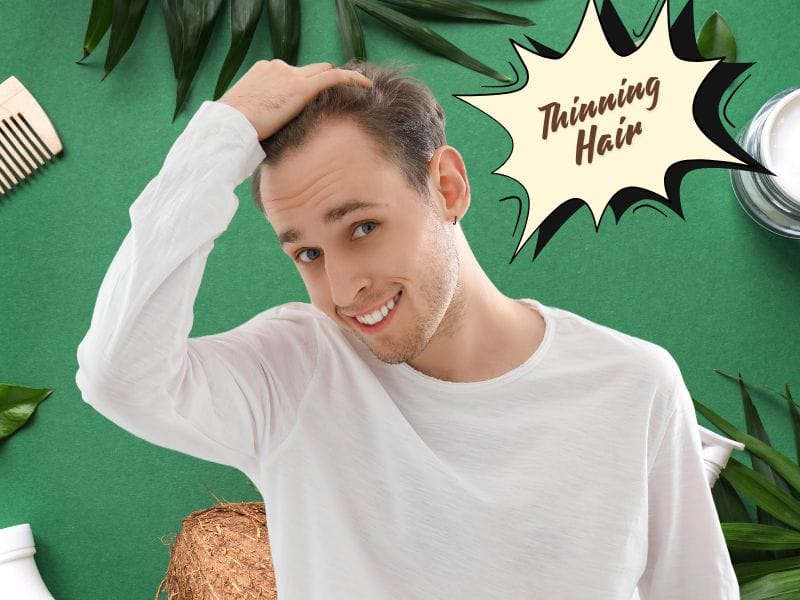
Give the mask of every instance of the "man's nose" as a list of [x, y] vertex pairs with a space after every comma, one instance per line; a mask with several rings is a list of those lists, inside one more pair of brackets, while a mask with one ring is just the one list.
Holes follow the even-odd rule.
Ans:
[[328, 253], [326, 257], [325, 268], [332, 300], [335, 305], [347, 309], [352, 309], [358, 298], [363, 295], [362, 290], [368, 288], [371, 281], [364, 262], [350, 257]]

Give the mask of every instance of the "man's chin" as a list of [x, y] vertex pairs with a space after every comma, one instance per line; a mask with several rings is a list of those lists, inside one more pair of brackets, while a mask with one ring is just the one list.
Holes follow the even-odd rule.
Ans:
[[377, 358], [381, 361], [387, 364], [398, 364], [407, 362], [412, 360], [419, 356], [426, 345], [417, 344], [418, 348], [403, 348], [393, 347], [387, 344], [374, 344], [369, 341], [371, 339], [360, 332], [345, 324], [337, 320], [335, 320], [340, 329], [356, 338]]
[[406, 362], [414, 358], [415, 353], [411, 352], [403, 352], [396, 349], [379, 346], [377, 347], [369, 342], [361, 336], [358, 336], [369, 349], [376, 358], [387, 364], [398, 364]]

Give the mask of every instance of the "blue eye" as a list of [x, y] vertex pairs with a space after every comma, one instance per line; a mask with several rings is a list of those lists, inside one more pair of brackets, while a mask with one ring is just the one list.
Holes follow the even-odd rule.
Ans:
[[[301, 251], [296, 255], [298, 260], [301, 262], [307, 262], [305, 263], [312, 262], [316, 258], [318, 257], [320, 253], [318, 249], [310, 248], [309, 249], [305, 249]], [[304, 252], [305, 254], [306, 252], [310, 252], [312, 253], [316, 252], [318, 254], [313, 258], [308, 259], [310, 260], [304, 260], [301, 258]]]
[[[373, 222], [365, 222], [356, 226], [355, 230], [358, 231], [360, 227], [361, 228], [365, 226], [372, 226], [377, 227], [377, 223]], [[371, 230], [366, 232], [366, 234], [370, 234]], [[365, 237], [363, 236], [355, 236], [358, 237]]]

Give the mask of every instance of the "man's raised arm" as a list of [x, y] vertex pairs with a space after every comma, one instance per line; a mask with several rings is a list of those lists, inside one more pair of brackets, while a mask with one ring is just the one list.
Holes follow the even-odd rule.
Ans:
[[353, 81], [368, 86], [369, 80], [355, 71], [336, 69], [326, 62], [296, 68], [277, 60], [257, 62], [218, 102], [204, 102], [170, 150], [158, 175], [152, 179], [130, 208], [131, 225], [101, 284], [88, 332], [78, 347], [76, 382], [86, 402], [115, 423], [147, 441], [211, 461], [234, 466], [253, 476], [260, 454], [278, 442], [313, 373], [314, 337], [302, 314], [288, 305], [271, 309], [228, 332], [190, 339], [194, 304], [208, 256], [217, 237], [227, 228], [239, 204], [234, 190], [260, 163], [265, 156], [258, 142], [275, 133], [324, 88]]

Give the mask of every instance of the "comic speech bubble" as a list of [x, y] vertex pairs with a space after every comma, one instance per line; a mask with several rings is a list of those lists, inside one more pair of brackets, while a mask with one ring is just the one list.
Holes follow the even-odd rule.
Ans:
[[767, 172], [734, 142], [719, 120], [719, 100], [731, 82], [754, 63], [723, 63], [721, 59], [706, 60], [699, 54], [695, 40], [692, 0], [687, 3], [670, 31], [668, 1], [664, 3], [647, 38], [638, 46], [634, 43], [609, 0], [605, 0], [599, 14], [593, 0], [588, 0], [582, 21], [566, 53], [560, 54], [526, 36], [535, 53], [509, 39], [526, 70], [527, 79], [519, 90], [455, 96], [487, 114], [501, 124], [513, 138], [511, 156], [493, 172], [513, 178], [525, 188], [529, 199], [526, 223], [512, 261], [538, 229], [534, 259], [562, 224], [584, 203], [592, 211], [596, 232], [607, 204], [611, 206], [617, 221], [632, 204], [645, 198], [660, 202], [682, 217], [679, 194], [680, 180], [689, 170], [707, 167], [739, 168]]

